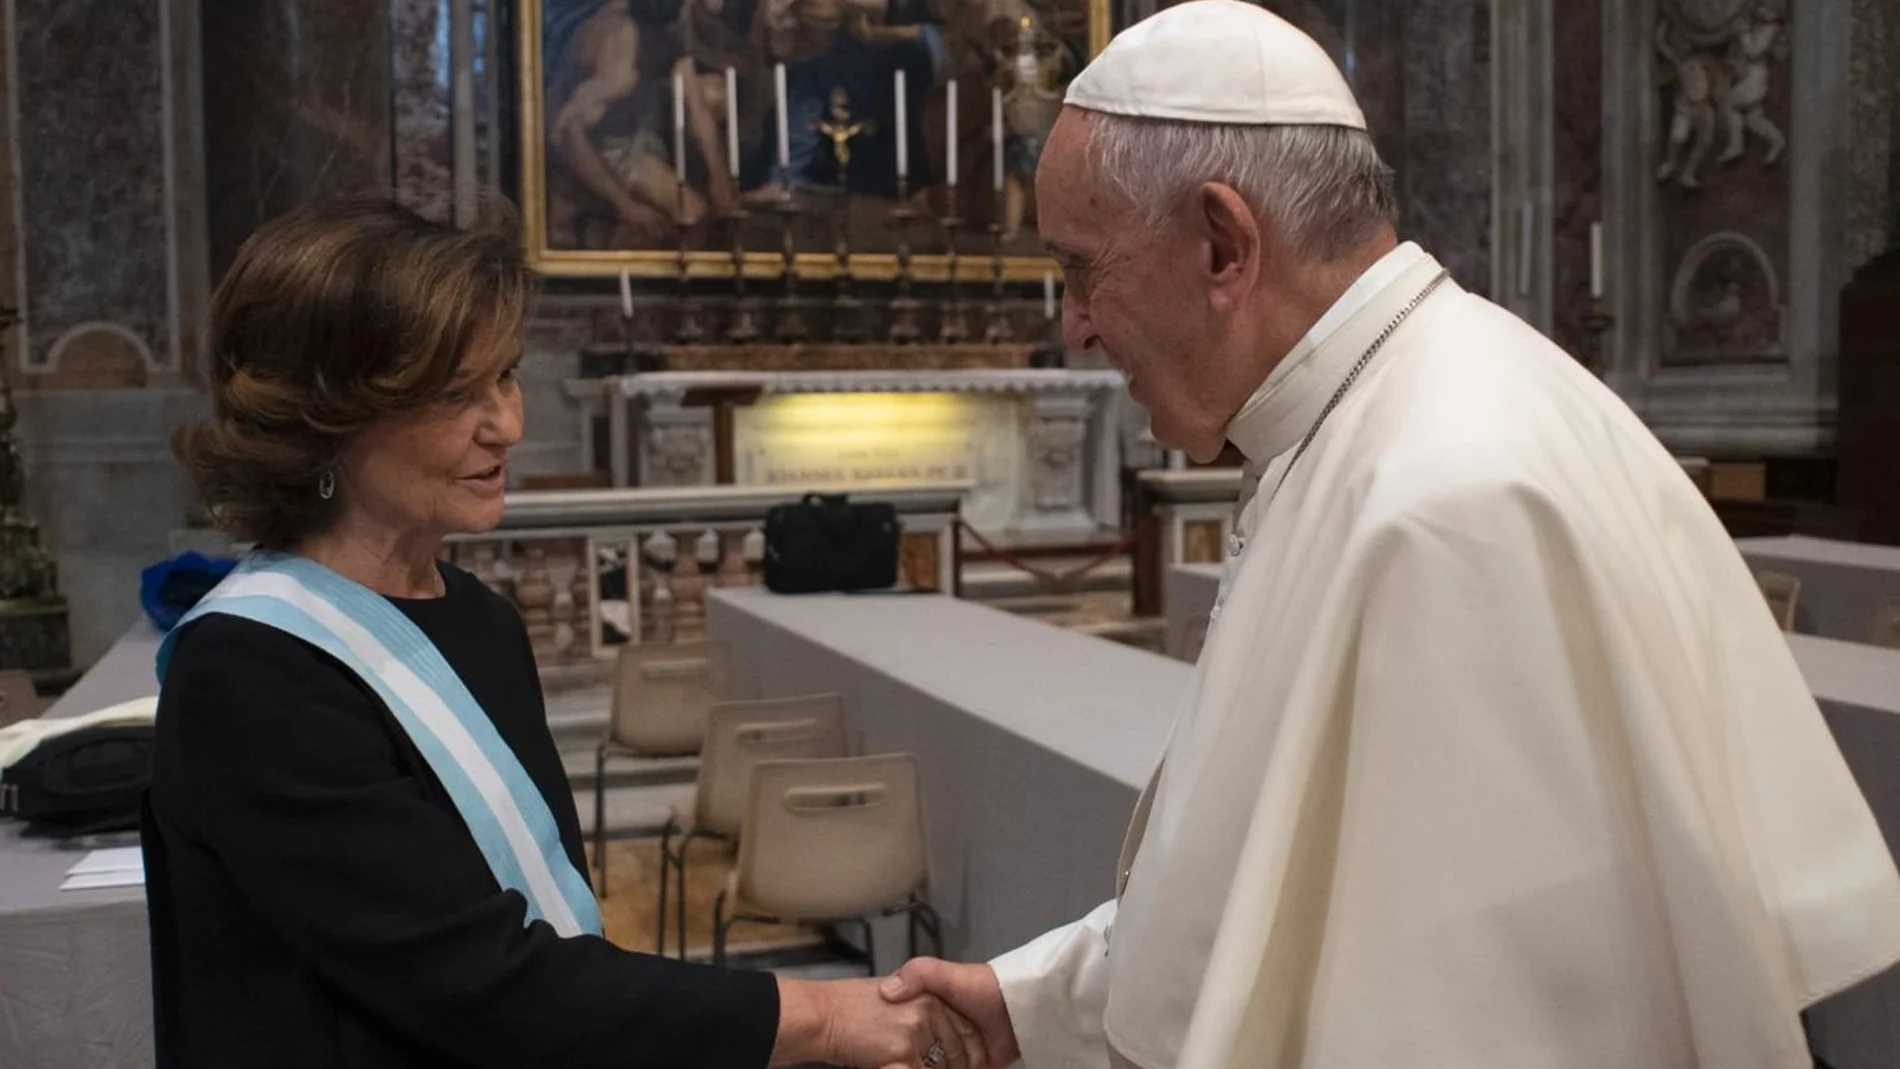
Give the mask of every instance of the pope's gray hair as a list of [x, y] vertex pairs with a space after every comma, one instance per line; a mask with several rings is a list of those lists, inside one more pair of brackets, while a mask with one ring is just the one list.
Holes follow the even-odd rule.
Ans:
[[1158, 227], [1204, 182], [1219, 182], [1234, 188], [1253, 210], [1266, 216], [1308, 259], [1323, 263], [1340, 259], [1397, 217], [1394, 173], [1382, 162], [1370, 136], [1364, 130], [1322, 125], [1243, 125], [1172, 121], [1097, 113], [1090, 136], [1090, 148], [1101, 177], [1134, 204], [1150, 228]]

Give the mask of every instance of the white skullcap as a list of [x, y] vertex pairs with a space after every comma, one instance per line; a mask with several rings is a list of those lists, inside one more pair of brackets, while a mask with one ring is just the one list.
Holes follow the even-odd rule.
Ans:
[[1190, 0], [1160, 11], [1123, 31], [1068, 85], [1065, 104], [1107, 114], [1197, 122], [1256, 125], [1327, 125], [1366, 129], [1365, 119], [1347, 83], [1324, 50], [1302, 31], [1267, 10], [1241, 0]]

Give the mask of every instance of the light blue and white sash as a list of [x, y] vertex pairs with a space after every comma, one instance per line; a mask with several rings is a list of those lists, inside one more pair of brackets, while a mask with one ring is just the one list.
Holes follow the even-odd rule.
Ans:
[[278, 553], [256, 553], [246, 559], [185, 616], [160, 645], [157, 668], [162, 685], [178, 628], [207, 613], [226, 613], [272, 626], [317, 647], [351, 669], [378, 694], [447, 790], [500, 885], [527, 898], [528, 920], [544, 919], [563, 937], [602, 932], [600, 913], [587, 879], [572, 865], [547, 802], [458, 675], [419, 627], [381, 596], [315, 562]]

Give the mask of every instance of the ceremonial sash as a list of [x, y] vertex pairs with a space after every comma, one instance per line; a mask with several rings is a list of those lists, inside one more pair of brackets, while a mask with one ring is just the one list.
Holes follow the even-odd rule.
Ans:
[[157, 668], [162, 686], [173, 642], [183, 625], [208, 613], [224, 613], [259, 622], [293, 635], [337, 659], [370, 686], [383, 701], [448, 792], [500, 886], [521, 893], [528, 903], [528, 920], [545, 919], [562, 937], [602, 932], [599, 908], [586, 878], [572, 865], [547, 802], [455, 671], [421, 629], [382, 596], [312, 561], [277, 553], [257, 553], [246, 559], [181, 620], [160, 646]]

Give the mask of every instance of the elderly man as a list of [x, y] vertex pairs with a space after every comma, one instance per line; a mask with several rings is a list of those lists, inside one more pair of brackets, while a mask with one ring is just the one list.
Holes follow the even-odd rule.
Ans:
[[1394, 238], [1392, 186], [1344, 80], [1315, 43], [1264, 10], [1232, 0], [1194, 0], [1127, 30], [1073, 84], [1038, 171], [1041, 230], [1068, 274], [1064, 329], [1071, 348], [1098, 346], [1126, 373], [1160, 440], [1207, 461], [1232, 441], [1248, 462], [1213, 625], [1160, 769], [1137, 809], [1114, 902], [985, 966], [917, 960], [885, 984], [887, 999], [935, 992], [982, 1028], [991, 1061], [1045, 1069], [1116, 1066], [1342, 1069], [1808, 1069], [1800, 1011], [1900, 958], [1900, 878], [1868, 810], [1734, 545], [1679, 467], [1616, 396], [1533, 329], [1455, 283], [1429, 254]]

